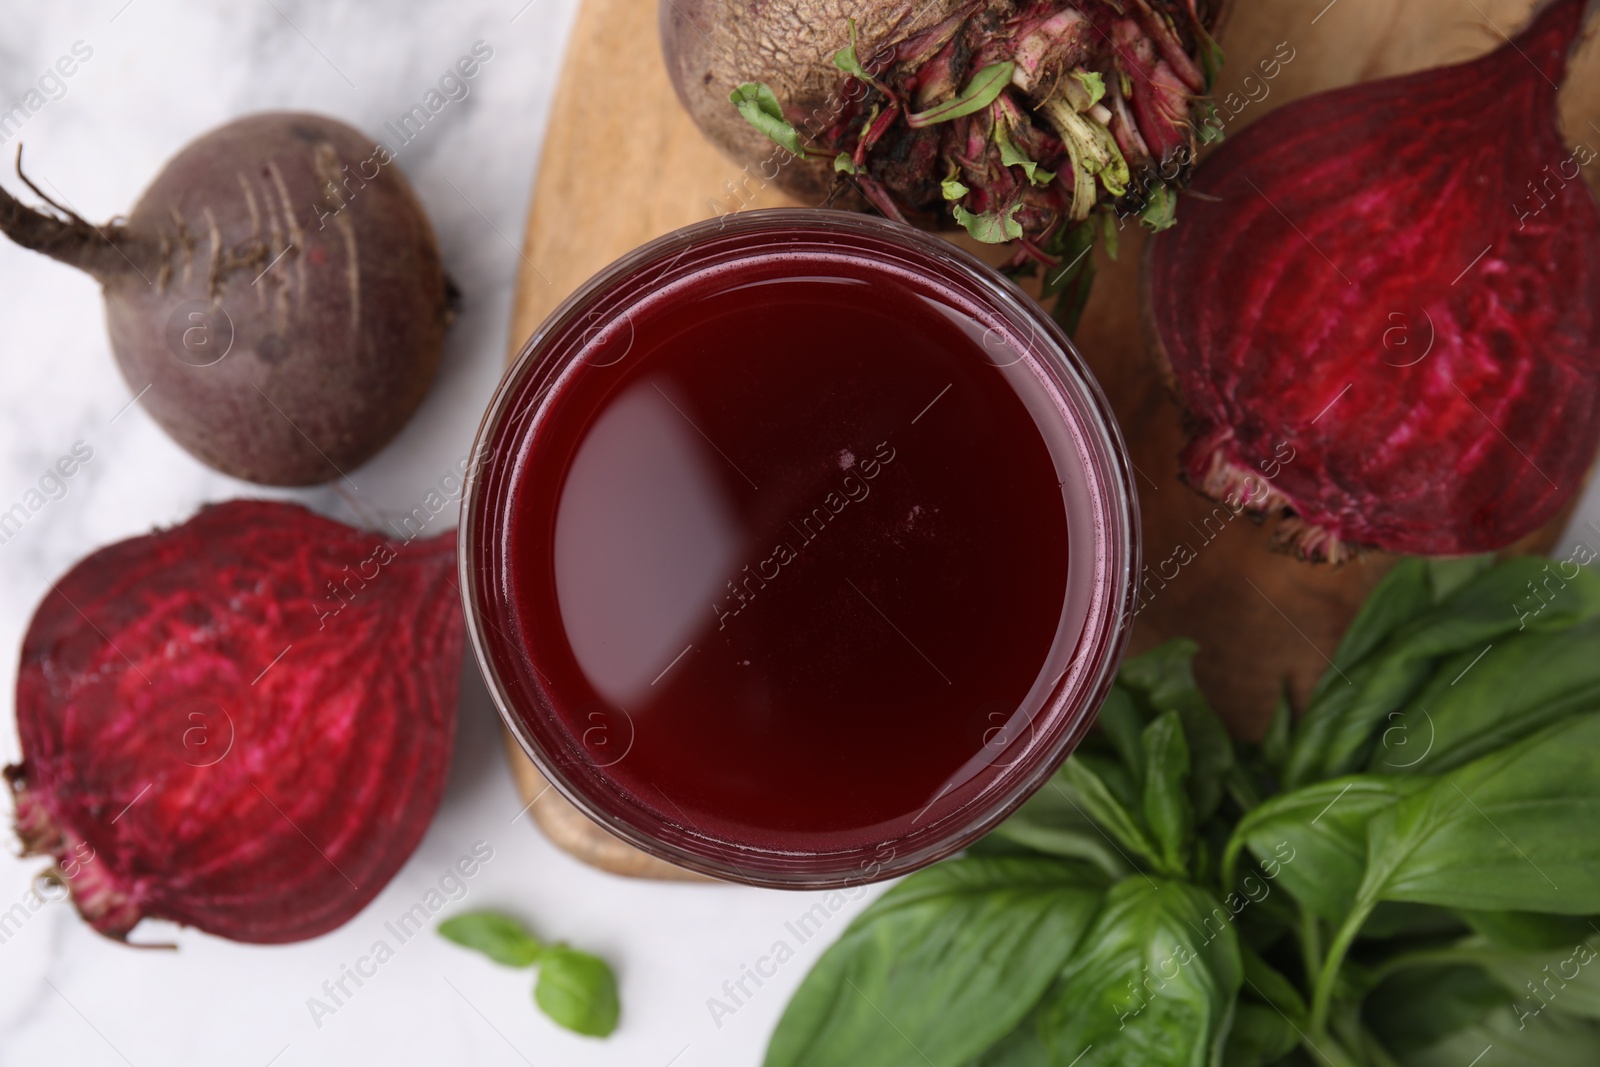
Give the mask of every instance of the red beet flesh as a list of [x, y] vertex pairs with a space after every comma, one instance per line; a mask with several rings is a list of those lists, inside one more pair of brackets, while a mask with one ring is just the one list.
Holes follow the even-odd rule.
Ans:
[[7, 769], [25, 854], [51, 854], [81, 913], [98, 931], [121, 940], [145, 916], [171, 920], [239, 941], [273, 943], [313, 938], [348, 921], [378, 893], [416, 847], [440, 799], [451, 755], [464, 628], [453, 580], [455, 534], [401, 545], [279, 502], [236, 501], [207, 508], [182, 526], [109, 546], [86, 558], [57, 583], [35, 613], [24, 644], [16, 698], [23, 762]]
[[1517, 40], [1474, 62], [1324, 93], [1283, 107], [1231, 139], [1200, 166], [1175, 228], [1154, 242], [1150, 280], [1151, 316], [1196, 429], [1182, 462], [1187, 479], [1215, 497], [1236, 493], [1247, 475], [1272, 472], [1266, 505], [1292, 512], [1279, 534], [1308, 557], [1336, 560], [1360, 545], [1419, 554], [1471, 553], [1501, 548], [1548, 522], [1580, 487], [1600, 438], [1600, 212], [1578, 169], [1589, 159], [1565, 145], [1557, 124], [1556, 94], [1585, 11], [1583, 0], [1555, 0]]

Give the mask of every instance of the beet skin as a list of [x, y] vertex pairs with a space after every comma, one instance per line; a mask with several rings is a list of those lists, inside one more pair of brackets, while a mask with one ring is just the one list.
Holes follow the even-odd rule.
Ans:
[[103, 286], [112, 348], [129, 387], [162, 428], [197, 459], [229, 475], [264, 484], [298, 485], [328, 482], [359, 466], [397, 433], [420, 403], [435, 375], [454, 298], [431, 226], [389, 150], [342, 123], [313, 114], [263, 113], [236, 120], [193, 141], [168, 163], [126, 218], [95, 227], [63, 207], [54, 215], [31, 210], [0, 189], [0, 229], [15, 241], [91, 273]]

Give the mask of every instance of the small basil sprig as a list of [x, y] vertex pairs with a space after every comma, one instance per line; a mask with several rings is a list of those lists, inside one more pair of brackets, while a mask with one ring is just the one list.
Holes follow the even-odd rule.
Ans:
[[439, 923], [438, 932], [446, 939], [479, 952], [498, 963], [515, 968], [537, 966], [539, 971], [533, 993], [535, 1002], [548, 1017], [565, 1028], [586, 1036], [606, 1037], [615, 1031], [621, 1010], [614, 976], [608, 964], [599, 958], [561, 943], [547, 944], [540, 942], [518, 920], [499, 913], [481, 910], [461, 914]]

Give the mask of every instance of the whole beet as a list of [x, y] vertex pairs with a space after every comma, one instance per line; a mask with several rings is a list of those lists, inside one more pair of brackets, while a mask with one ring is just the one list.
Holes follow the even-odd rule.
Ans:
[[422, 400], [435, 374], [454, 298], [429, 221], [389, 151], [343, 123], [308, 113], [262, 113], [231, 122], [190, 143], [162, 170], [126, 219], [95, 227], [63, 207], [55, 214], [31, 210], [0, 189], [0, 230], [17, 243], [84, 270], [102, 283], [113, 352], [128, 384], [158, 423], [193, 456], [224, 473], [263, 484], [302, 485], [331, 481], [368, 459], [396, 434]]
[[1046, 283], [1047, 294], [1067, 283], [1102, 220], [1091, 215], [1139, 216], [1152, 230], [1171, 225], [1172, 192], [1183, 183], [1208, 116], [1207, 85], [1220, 56], [1210, 35], [1222, 14], [1222, 0], [937, 0], [845, 4], [832, 0], [771, 0], [749, 5], [728, 0], [661, 0], [659, 21], [667, 69], [683, 105], [708, 138], [756, 177], [806, 201], [828, 198], [927, 227], [961, 225], [983, 242], [1017, 241], [1011, 268], [1062, 265]]

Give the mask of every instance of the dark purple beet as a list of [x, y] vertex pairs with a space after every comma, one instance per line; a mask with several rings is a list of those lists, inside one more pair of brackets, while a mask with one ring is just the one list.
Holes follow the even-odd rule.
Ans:
[[36, 212], [0, 189], [0, 230], [20, 244], [91, 273], [103, 286], [112, 348], [128, 385], [156, 420], [191, 455], [227, 474], [263, 484], [300, 485], [331, 481], [370, 458], [398, 432], [424, 397], [436, 370], [454, 299], [431, 226], [389, 151], [343, 123], [304, 113], [263, 113], [236, 120], [195, 140], [167, 164], [127, 217], [96, 228], [70, 211]]

